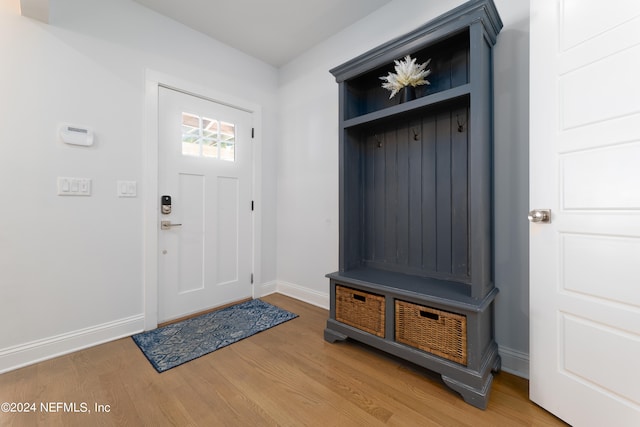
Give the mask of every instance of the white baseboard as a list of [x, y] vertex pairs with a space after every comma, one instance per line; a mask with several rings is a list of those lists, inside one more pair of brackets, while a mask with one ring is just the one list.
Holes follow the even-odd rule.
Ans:
[[277, 281], [272, 281], [259, 285], [254, 285], [254, 298], [258, 298], [278, 292], [277, 285]]
[[529, 380], [529, 355], [525, 353], [502, 346], [499, 346], [499, 353], [501, 358], [502, 368], [500, 368], [504, 371]]
[[0, 374], [26, 366], [110, 341], [135, 334], [144, 330], [144, 315], [140, 314], [115, 321], [35, 341], [3, 349], [0, 349]]
[[277, 281], [277, 292], [305, 302], [328, 310], [330, 305], [329, 302], [330, 298], [329, 293], [318, 292], [302, 286], [283, 281]]

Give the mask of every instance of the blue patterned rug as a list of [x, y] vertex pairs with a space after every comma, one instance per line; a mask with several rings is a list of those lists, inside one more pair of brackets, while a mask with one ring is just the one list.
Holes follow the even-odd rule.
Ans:
[[257, 299], [246, 302], [153, 330], [134, 335], [131, 337], [158, 372], [162, 372], [202, 356], [297, 317], [297, 315]]

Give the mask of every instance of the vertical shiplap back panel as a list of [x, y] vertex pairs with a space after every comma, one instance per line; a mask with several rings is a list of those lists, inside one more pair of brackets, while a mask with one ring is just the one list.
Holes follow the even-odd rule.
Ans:
[[409, 125], [410, 133], [410, 137], [408, 145], [408, 162], [407, 160], [409, 182], [408, 187], [408, 194], [409, 198], [408, 205], [408, 268], [412, 270], [421, 270], [424, 250], [422, 238], [424, 227], [422, 218], [423, 202], [423, 126], [421, 118], [417, 118], [410, 121]]
[[377, 135], [373, 132], [365, 135], [365, 142], [363, 166], [364, 167], [363, 176], [363, 186], [364, 202], [363, 221], [364, 225], [363, 230], [363, 253], [362, 255], [364, 260], [371, 260], [375, 259], [376, 240], [376, 209], [375, 166], [376, 157], [375, 157], [377, 142]]
[[384, 237], [385, 237], [383, 258], [386, 263], [396, 264], [397, 232], [397, 225], [399, 212], [397, 200], [398, 192], [398, 162], [397, 153], [398, 149], [397, 138], [397, 129], [394, 125], [386, 130], [382, 148], [385, 156], [384, 186], [385, 192], [384, 202], [385, 206], [384, 223]]
[[448, 111], [436, 115], [436, 162], [435, 166], [436, 172], [436, 198], [435, 202], [437, 207], [436, 215], [437, 231], [436, 229], [437, 251], [437, 263], [436, 261], [437, 272], [447, 274], [451, 274], [451, 250], [452, 244], [451, 240], [452, 206], [451, 191], [452, 187], [451, 170], [451, 113]]
[[469, 227], [468, 214], [469, 210], [468, 187], [468, 108], [463, 108], [452, 110], [451, 165], [452, 189], [451, 187], [452, 201], [452, 272], [454, 276], [469, 276], [469, 242], [468, 237]]
[[422, 258], [422, 269], [427, 272], [432, 271], [437, 271], [437, 226], [436, 189], [437, 185], [436, 154], [436, 120], [435, 116], [425, 116], [423, 120], [422, 147], [422, 211], [423, 233], [420, 237], [423, 245]]
[[374, 208], [373, 216], [374, 218], [373, 237], [374, 241], [373, 260], [384, 260], [385, 234], [385, 217], [386, 197], [385, 174], [385, 168], [384, 133], [375, 135], [375, 147], [373, 151], [374, 161], [373, 165], [374, 169], [373, 178], [374, 182], [369, 185], [365, 182], [365, 187], [373, 188]]
[[397, 207], [397, 222], [396, 229], [397, 233], [396, 244], [396, 265], [407, 266], [409, 261], [409, 241], [410, 237], [409, 222], [409, 217], [410, 213], [409, 208], [410, 191], [409, 180], [409, 142], [410, 126], [404, 126], [397, 129], [396, 139], [397, 145], [397, 195], [396, 199]]
[[469, 274], [468, 203], [468, 107], [464, 105], [433, 114], [425, 114], [388, 127], [382, 127], [368, 132], [363, 138], [365, 158], [363, 164], [364, 225], [363, 230], [363, 261], [375, 267], [398, 271], [407, 271], [426, 276], [441, 277], [467, 282]]

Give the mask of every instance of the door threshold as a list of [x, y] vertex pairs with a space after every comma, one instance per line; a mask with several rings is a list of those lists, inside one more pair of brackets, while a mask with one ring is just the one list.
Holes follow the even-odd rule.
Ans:
[[240, 300], [211, 308], [201, 311], [184, 316], [174, 319], [163, 322], [158, 324], [158, 328], [162, 327], [200, 316], [206, 314], [226, 308], [232, 306], [252, 300], [252, 298], [246, 298]]

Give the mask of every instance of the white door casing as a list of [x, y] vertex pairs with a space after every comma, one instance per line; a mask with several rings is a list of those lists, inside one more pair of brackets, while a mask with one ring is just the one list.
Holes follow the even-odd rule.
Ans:
[[637, 267], [640, 257], [640, 77], [640, 3], [636, 0], [587, 1], [581, 0], [531, 0], [530, 114], [530, 209], [551, 209], [551, 224], [531, 223], [530, 231], [530, 396], [533, 401], [574, 426], [640, 426], [640, 282]]
[[[161, 229], [158, 240], [158, 321], [166, 321], [252, 296], [251, 274], [252, 266], [252, 223], [251, 194], [252, 172], [251, 113], [168, 88], [159, 87], [158, 148], [158, 203], [162, 195], [171, 195], [171, 214], [160, 213], [160, 220], [174, 224], [167, 229]], [[236, 143], [224, 143], [225, 149], [217, 138], [230, 131]], [[184, 139], [196, 141], [183, 143], [183, 136], [187, 131], [189, 136]], [[211, 140], [199, 143], [207, 135], [211, 136]]]

